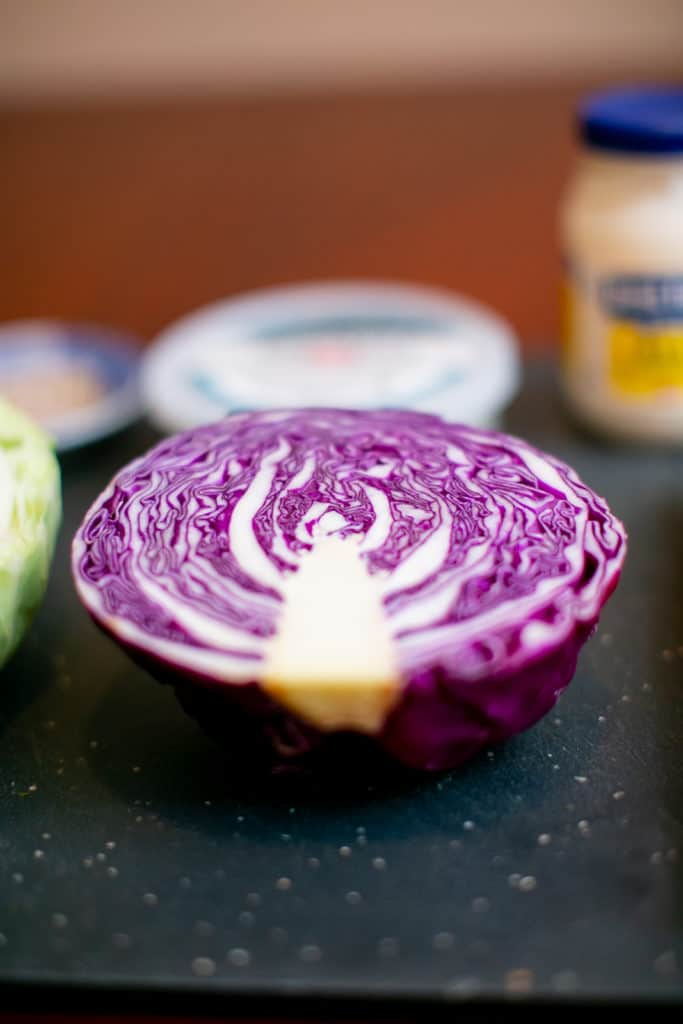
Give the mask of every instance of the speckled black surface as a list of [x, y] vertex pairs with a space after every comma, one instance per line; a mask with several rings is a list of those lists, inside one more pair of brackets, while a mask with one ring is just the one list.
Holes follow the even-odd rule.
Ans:
[[87, 506], [115, 469], [155, 439], [144, 427], [64, 461], [65, 521], [47, 600], [26, 643], [3, 672], [0, 691], [0, 972], [5, 1006], [18, 997], [27, 1008], [48, 992], [51, 1009], [68, 993], [93, 1006], [99, 992], [153, 994], [156, 1008], [177, 1009], [176, 994], [189, 993], [195, 1013], [219, 993], [225, 1012], [238, 997], [278, 996], [278, 1014], [299, 1012], [312, 998], [416, 999], [437, 1007], [446, 1000], [559, 1000], [680, 1000], [683, 993], [683, 454], [607, 448], [575, 432], [561, 410], [549, 366], [534, 365], [506, 426], [566, 459], [610, 502], [630, 531], [630, 552], [623, 580], [580, 660], [577, 676], [555, 711], [532, 730], [448, 776], [425, 778], [380, 773], [368, 781], [349, 765], [308, 778], [255, 776], [220, 752], [182, 711], [169, 690], [154, 683], [91, 625], [74, 594], [68, 572], [68, 541]]

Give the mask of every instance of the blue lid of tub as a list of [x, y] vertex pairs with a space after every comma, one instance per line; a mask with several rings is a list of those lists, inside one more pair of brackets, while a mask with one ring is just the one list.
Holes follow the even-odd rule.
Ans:
[[373, 281], [333, 281], [281, 286], [219, 301], [172, 324], [145, 353], [141, 386], [147, 414], [156, 425], [169, 432], [191, 428], [231, 413], [255, 409], [327, 406], [354, 408], [401, 407], [436, 413], [450, 420], [478, 426], [491, 425], [517, 390], [520, 370], [517, 341], [508, 326], [492, 311], [454, 293], [420, 286]]

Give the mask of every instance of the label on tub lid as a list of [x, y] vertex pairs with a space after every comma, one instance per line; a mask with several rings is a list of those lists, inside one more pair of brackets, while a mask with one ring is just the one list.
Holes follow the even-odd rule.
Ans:
[[43, 320], [18, 320], [0, 325], [0, 394], [27, 413], [53, 437], [57, 449], [61, 451], [82, 446], [123, 428], [140, 414], [138, 379], [139, 356], [137, 347], [128, 336], [107, 328], [83, 324], [69, 324]]
[[425, 288], [390, 284], [338, 282], [273, 288], [218, 302], [180, 320], [164, 331], [145, 356], [142, 374], [143, 401], [154, 424], [169, 432], [186, 429], [220, 418], [227, 413], [254, 409], [323, 406], [359, 408], [402, 407], [437, 413], [450, 420], [480, 426], [491, 425], [516, 391], [519, 374], [518, 346], [510, 329], [492, 312], [454, 294]]

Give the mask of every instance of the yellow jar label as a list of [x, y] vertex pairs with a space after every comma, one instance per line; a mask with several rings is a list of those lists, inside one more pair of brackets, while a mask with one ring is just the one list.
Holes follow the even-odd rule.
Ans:
[[609, 368], [610, 381], [615, 389], [627, 395], [645, 396], [667, 389], [683, 389], [683, 322], [676, 324], [643, 324], [626, 321], [613, 321], [608, 324]]
[[641, 398], [653, 396], [664, 390], [683, 389], [683, 277], [679, 275], [624, 274], [605, 277], [597, 281], [597, 296], [604, 327], [604, 338], [607, 349], [605, 366], [611, 388], [622, 395]]
[[562, 296], [562, 366], [565, 373], [584, 394], [601, 395], [603, 400], [609, 400], [609, 395], [642, 404], [643, 399], [655, 400], [663, 392], [680, 392], [679, 401], [683, 401], [683, 274], [661, 275], [628, 274], [600, 276], [591, 274], [586, 268], [566, 260]]

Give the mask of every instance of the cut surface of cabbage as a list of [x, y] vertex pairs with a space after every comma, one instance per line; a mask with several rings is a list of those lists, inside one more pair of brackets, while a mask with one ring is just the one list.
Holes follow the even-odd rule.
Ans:
[[[117, 640], [183, 679], [234, 690], [253, 684], [295, 718], [324, 733], [349, 730], [371, 735], [402, 735], [409, 708], [412, 729], [426, 705], [443, 707], [409, 741], [426, 747], [441, 725], [466, 713], [483, 738], [516, 730], [541, 714], [568, 682], [578, 649], [617, 582], [625, 552], [625, 531], [606, 505], [568, 466], [515, 437], [451, 424], [427, 414], [392, 410], [369, 412], [315, 408], [243, 414], [167, 439], [121, 471], [87, 513], [73, 543], [73, 571], [79, 594], [93, 617]], [[514, 702], [489, 699], [492, 687], [509, 678], [516, 689]], [[524, 694], [525, 679], [538, 693]]]

